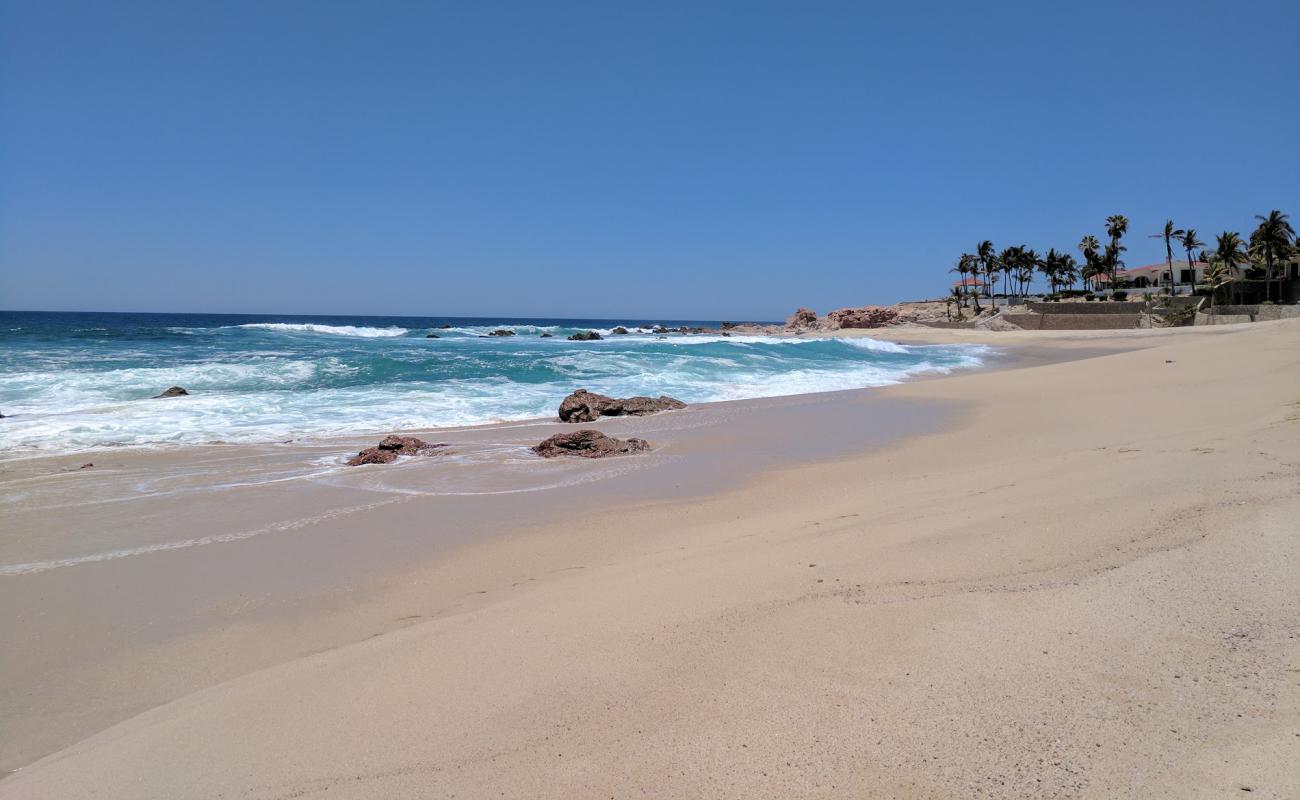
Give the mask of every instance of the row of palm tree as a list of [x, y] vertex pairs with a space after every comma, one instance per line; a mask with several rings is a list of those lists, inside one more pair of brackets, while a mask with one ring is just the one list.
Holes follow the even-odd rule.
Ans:
[[[1090, 234], [1083, 237], [1078, 246], [1084, 261], [1081, 266], [1072, 255], [1051, 249], [1043, 256], [1025, 245], [1008, 247], [999, 252], [990, 240], [981, 241], [973, 253], [962, 254], [951, 271], [961, 275], [961, 287], [952, 293], [964, 303], [968, 297], [973, 297], [977, 316], [981, 311], [978, 298], [982, 292], [996, 308], [994, 290], [1000, 275], [1003, 295], [1008, 297], [1013, 287], [1016, 295], [1026, 294], [1036, 272], [1043, 275], [1054, 293], [1081, 280], [1085, 289], [1096, 289], [1097, 277], [1105, 275], [1112, 287], [1116, 287], [1118, 271], [1124, 267], [1123, 254], [1128, 249], [1121, 241], [1128, 231], [1129, 221], [1123, 214], [1107, 216], [1105, 229], [1108, 241], [1104, 246], [1096, 236]], [[1272, 299], [1275, 286], [1280, 300], [1280, 275], [1275, 269], [1297, 249], [1296, 236], [1287, 214], [1274, 210], [1266, 216], [1256, 216], [1259, 224], [1246, 244], [1237, 232], [1227, 231], [1217, 236], [1215, 249], [1209, 252], [1194, 228], [1177, 228], [1172, 220], [1167, 220], [1162, 230], [1150, 237], [1163, 240], [1172, 295], [1178, 293], [1178, 278], [1173, 266], [1175, 242], [1182, 250], [1190, 267], [1199, 261], [1206, 264], [1206, 281], [1214, 288], [1233, 279], [1242, 265], [1254, 262], [1264, 266], [1267, 298]], [[976, 291], [965, 291], [972, 282]]]

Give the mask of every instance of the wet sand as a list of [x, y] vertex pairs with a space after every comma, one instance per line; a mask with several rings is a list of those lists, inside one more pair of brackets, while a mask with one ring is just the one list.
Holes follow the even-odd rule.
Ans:
[[[880, 390], [733, 404], [598, 426], [610, 434], [645, 435], [664, 446], [628, 472], [545, 491], [469, 496], [427, 492], [440, 463], [414, 463], [337, 482], [295, 481], [61, 510], [19, 505], [5, 524], [29, 535], [2, 563], [57, 562], [67, 544], [42, 541], [38, 528], [92, 534], [95, 524], [139, 528], [142, 545], [309, 518], [312, 523], [221, 542], [0, 577], [8, 650], [3, 755], [13, 767], [122, 720], [126, 721], [0, 780], [0, 796], [515, 796], [1170, 796], [1284, 796], [1300, 782], [1295, 520], [1300, 456], [1300, 325], [1268, 325], [1078, 336], [899, 331], [890, 337], [994, 342], [1020, 355], [1019, 368], [931, 380]], [[223, 456], [215, 449], [122, 462], [129, 479]], [[286, 451], [242, 454], [270, 475]], [[463, 448], [516, 435], [465, 431]], [[518, 441], [534, 441], [554, 426], [523, 426]]]

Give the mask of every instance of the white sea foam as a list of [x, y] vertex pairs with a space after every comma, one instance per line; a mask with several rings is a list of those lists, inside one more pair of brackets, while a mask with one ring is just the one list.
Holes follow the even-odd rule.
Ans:
[[343, 326], [307, 323], [248, 323], [229, 327], [291, 333], [311, 333], [369, 338], [399, 337], [409, 333], [409, 329], [398, 327], [381, 328], [358, 326]]
[[[26, 371], [0, 372], [0, 407], [8, 417], [0, 422], [0, 452], [8, 455], [119, 446], [271, 442], [332, 435], [469, 425], [552, 416], [558, 400], [578, 386], [611, 395], [670, 394], [691, 403], [774, 396], [888, 385], [918, 374], [979, 366], [990, 351], [982, 346], [905, 346], [868, 338], [822, 339], [737, 335], [671, 336], [667, 340], [632, 333], [592, 345], [519, 339], [514, 348], [462, 337], [460, 346], [448, 348], [413, 347], [376, 338], [357, 355], [358, 342], [334, 354], [324, 345], [287, 344], [268, 350], [222, 352], [215, 360], [154, 366], [170, 357], [129, 350], [116, 351], [118, 356], [151, 366], [102, 369], [39, 364], [35, 356]], [[189, 397], [155, 400], [148, 398], [173, 384], [190, 389]], [[402, 330], [343, 326], [314, 326], [337, 330]]]

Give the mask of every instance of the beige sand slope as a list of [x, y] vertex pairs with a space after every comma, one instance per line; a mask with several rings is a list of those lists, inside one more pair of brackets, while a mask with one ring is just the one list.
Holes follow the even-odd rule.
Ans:
[[[1082, 361], [923, 382], [887, 390], [898, 395], [968, 401], [972, 410], [956, 429], [839, 462], [799, 467], [702, 501], [629, 508], [542, 533], [494, 540], [430, 569], [429, 581], [454, 573], [481, 575], [489, 594], [471, 609], [245, 676], [147, 712], [0, 781], [0, 798], [396, 797], [1297, 797], [1300, 779], [1300, 322], [1147, 334], [1149, 348]], [[1079, 338], [1018, 336], [1004, 340], [1077, 343]], [[393, 616], [436, 613], [435, 609], [393, 607]]]

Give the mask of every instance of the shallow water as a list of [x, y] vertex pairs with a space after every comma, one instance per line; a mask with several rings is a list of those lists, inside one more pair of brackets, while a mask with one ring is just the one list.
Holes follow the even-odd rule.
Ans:
[[[668, 394], [692, 403], [767, 397], [887, 385], [918, 375], [980, 366], [989, 353], [979, 345], [906, 346], [870, 339], [802, 339], [747, 336], [652, 334], [653, 325], [717, 326], [707, 321], [326, 317], [0, 312], [0, 429], [0, 458], [124, 446], [229, 443], [268, 443], [360, 433], [470, 425], [553, 416], [560, 399], [577, 387], [615, 395]], [[568, 342], [568, 334], [592, 329], [608, 337], [596, 342]], [[174, 384], [187, 388], [192, 396], [155, 400], [151, 397]], [[516, 332], [512, 337], [486, 337], [502, 327]], [[610, 333], [617, 324], [631, 329], [629, 336]]]

